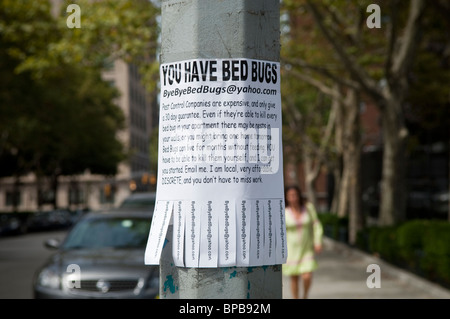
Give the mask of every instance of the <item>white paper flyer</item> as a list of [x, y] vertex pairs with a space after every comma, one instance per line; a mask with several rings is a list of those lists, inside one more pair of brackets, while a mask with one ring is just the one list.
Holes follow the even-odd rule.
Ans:
[[210, 268], [218, 267], [271, 265], [284, 263], [287, 256], [284, 210], [281, 122], [280, 64], [276, 62], [247, 59], [194, 59], [163, 64], [160, 68], [160, 81], [161, 85], [157, 192], [157, 203], [149, 236], [145, 257], [145, 264], [158, 264], [169, 220], [172, 218], [174, 228], [172, 241], [174, 264], [181, 267]]

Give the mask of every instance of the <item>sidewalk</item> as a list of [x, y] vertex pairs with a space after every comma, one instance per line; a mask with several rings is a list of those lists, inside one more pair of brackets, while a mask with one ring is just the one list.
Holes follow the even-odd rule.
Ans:
[[[322, 253], [316, 257], [319, 265], [313, 275], [313, 279], [309, 297], [311, 299], [450, 299], [450, 290], [444, 288], [438, 285], [421, 278], [411, 273], [389, 264], [382, 260], [341, 243], [328, 238], [324, 238], [324, 245]], [[366, 272], [367, 268], [371, 264], [375, 264], [379, 265], [381, 274], [381, 288], [367, 288], [366, 280], [373, 272]], [[289, 278], [283, 276], [283, 299], [291, 299]]]

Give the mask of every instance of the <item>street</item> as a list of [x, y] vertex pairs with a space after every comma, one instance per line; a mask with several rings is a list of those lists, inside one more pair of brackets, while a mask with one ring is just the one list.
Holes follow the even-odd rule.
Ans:
[[[380, 259], [325, 237], [323, 250], [317, 257], [319, 267], [314, 273], [309, 299], [450, 299], [450, 290], [415, 275], [409, 272], [394, 266]], [[380, 286], [370, 288], [367, 282], [373, 272], [367, 270], [369, 265], [376, 265], [379, 273]], [[289, 278], [283, 276], [283, 299], [291, 299]]]
[[44, 247], [43, 243], [46, 239], [53, 238], [63, 239], [65, 235], [66, 231], [51, 231], [45, 232], [30, 233], [22, 236], [0, 237], [0, 299], [28, 299], [33, 298], [32, 291], [32, 281], [34, 273], [39, 266], [43, 264], [48, 257], [54, 252]]
[[[356, 251], [326, 238], [324, 250], [318, 257], [319, 267], [315, 273], [310, 296], [311, 299], [396, 299], [419, 299], [450, 298], [450, 291], [403, 271], [372, 257]], [[30, 233], [22, 236], [0, 237], [0, 299], [32, 299], [32, 281], [34, 273], [53, 252], [43, 246], [45, 239], [54, 238], [64, 239], [66, 231], [51, 231], [47, 232]], [[367, 266], [374, 263], [379, 264], [381, 272], [381, 288], [375, 288], [371, 289], [367, 286], [366, 281], [369, 275], [366, 270]], [[291, 299], [288, 278], [283, 277], [283, 299]]]

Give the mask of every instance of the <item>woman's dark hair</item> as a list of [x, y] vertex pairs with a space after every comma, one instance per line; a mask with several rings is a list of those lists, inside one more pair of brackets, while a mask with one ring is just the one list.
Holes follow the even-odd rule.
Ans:
[[299, 187], [295, 185], [291, 185], [293, 186], [289, 186], [285, 187], [285, 194], [284, 192], [285, 200], [285, 204], [287, 208], [289, 206], [288, 202], [286, 198], [286, 196], [289, 190], [293, 189], [296, 190], [297, 193], [299, 198], [299, 202], [300, 206], [304, 206], [305, 202], [305, 201], [303, 198], [302, 193]]

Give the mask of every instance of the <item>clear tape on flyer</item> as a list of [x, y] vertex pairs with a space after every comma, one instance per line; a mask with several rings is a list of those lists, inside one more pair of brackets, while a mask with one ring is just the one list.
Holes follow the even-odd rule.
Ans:
[[[158, 166], [157, 200], [145, 255], [145, 264], [158, 264], [166, 240], [172, 240], [172, 253], [175, 266], [201, 268], [282, 264], [286, 261], [287, 253], [285, 232], [281, 130], [280, 66], [278, 62], [243, 59], [193, 59], [164, 64], [160, 68], [161, 85]], [[174, 228], [173, 238], [166, 238], [167, 228], [171, 222]]]

